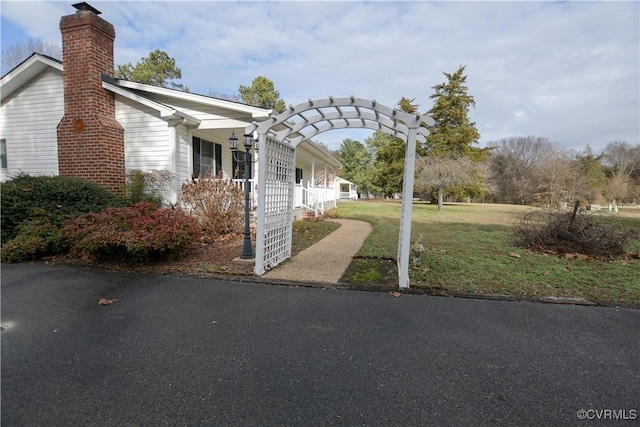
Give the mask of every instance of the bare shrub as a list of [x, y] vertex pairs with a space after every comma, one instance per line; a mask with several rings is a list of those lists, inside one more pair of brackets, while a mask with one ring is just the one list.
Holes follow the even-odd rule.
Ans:
[[205, 239], [214, 239], [220, 236], [242, 232], [244, 223], [243, 211], [244, 207], [244, 192], [229, 179], [223, 179], [221, 174], [214, 176], [208, 171], [204, 176], [200, 175], [197, 179], [184, 183], [182, 187], [182, 193], [180, 206], [188, 213], [196, 217], [202, 229], [202, 234]]
[[576, 203], [573, 210], [568, 212], [550, 211], [538, 211], [525, 214], [513, 228], [516, 245], [538, 251], [552, 250], [561, 253], [578, 253], [594, 256], [617, 256], [625, 254], [625, 247], [634, 240], [640, 238], [640, 233], [605, 220], [603, 217], [598, 217], [589, 214]]

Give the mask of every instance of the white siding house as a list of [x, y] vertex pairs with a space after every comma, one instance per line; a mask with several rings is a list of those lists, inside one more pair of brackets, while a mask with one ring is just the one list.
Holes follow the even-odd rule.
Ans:
[[58, 160], [56, 128], [64, 113], [64, 105], [62, 81], [62, 65], [54, 59], [43, 56], [37, 59], [33, 57], [28, 61], [23, 63], [2, 79], [0, 119], [0, 138], [3, 142], [3, 159], [0, 174], [2, 180], [22, 172], [38, 175], [58, 174]]
[[358, 200], [357, 186], [358, 185], [354, 183], [340, 177], [338, 177], [335, 182], [335, 197], [340, 200]]
[[[214, 172], [221, 171], [226, 178], [239, 178], [234, 169], [235, 164], [228, 146], [228, 139], [232, 131], [241, 139], [245, 127], [255, 121], [261, 121], [270, 117], [270, 110], [200, 95], [125, 81], [103, 76], [102, 88], [115, 94], [115, 118], [124, 129], [125, 169], [130, 170], [167, 170], [175, 175], [175, 184], [167, 198], [169, 202], [176, 202], [182, 183], [210, 167]], [[3, 181], [18, 173], [54, 175], [59, 173], [57, 137], [56, 129], [64, 114], [63, 67], [61, 62], [39, 54], [35, 54], [0, 79], [0, 137], [4, 152], [2, 175]], [[297, 185], [300, 190], [294, 203], [297, 218], [306, 210], [319, 213], [335, 205], [334, 179], [336, 169], [341, 167], [340, 163], [328, 152], [313, 142], [305, 141], [296, 149], [296, 166], [301, 172]], [[238, 185], [243, 185], [242, 180], [237, 179]], [[254, 169], [252, 176], [257, 176]]]

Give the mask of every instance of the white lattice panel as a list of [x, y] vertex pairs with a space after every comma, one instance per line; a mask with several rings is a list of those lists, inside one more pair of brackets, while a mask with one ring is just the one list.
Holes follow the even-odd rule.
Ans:
[[289, 146], [267, 137], [266, 142], [265, 182], [264, 221], [264, 253], [263, 264], [266, 269], [273, 267], [291, 256], [291, 249], [293, 202], [295, 175], [295, 150]]

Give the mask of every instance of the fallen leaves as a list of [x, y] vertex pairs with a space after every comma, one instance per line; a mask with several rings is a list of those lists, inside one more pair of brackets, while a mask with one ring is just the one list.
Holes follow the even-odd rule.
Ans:
[[517, 259], [521, 258], [521, 255], [517, 253], [513, 252], [511, 252], [510, 251], [509, 256], [513, 258], [519, 258]]
[[113, 303], [119, 300], [117, 299], [110, 299], [100, 298], [98, 302], [99, 305], [108, 305]]
[[400, 292], [390, 291], [389, 294], [394, 297], [397, 298], [401, 296], [402, 294]]
[[565, 253], [564, 252], [563, 257], [569, 259], [578, 259], [583, 260], [592, 261], [595, 259], [591, 256], [585, 255], [586, 254], [576, 253]]

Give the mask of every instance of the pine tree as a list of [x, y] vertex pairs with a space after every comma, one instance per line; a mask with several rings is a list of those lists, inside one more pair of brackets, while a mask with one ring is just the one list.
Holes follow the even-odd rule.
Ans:
[[435, 121], [435, 125], [429, 129], [431, 134], [427, 137], [427, 144], [430, 154], [440, 156], [462, 156], [469, 157], [474, 160], [481, 160], [486, 158], [488, 154], [485, 150], [471, 146], [478, 143], [480, 135], [476, 127], [476, 123], [471, 121], [468, 116], [470, 107], [475, 107], [474, 98], [468, 94], [468, 89], [465, 85], [467, 77], [464, 73], [466, 67], [461, 65], [455, 73], [443, 73], [446, 77], [447, 81], [432, 87], [436, 92], [429, 97], [435, 101], [433, 108], [428, 113]]
[[378, 190], [373, 185], [370, 171], [372, 166], [373, 160], [370, 152], [361, 142], [347, 138], [348, 139], [344, 139], [339, 149], [334, 153], [343, 165], [343, 178], [357, 184], [359, 188], [359, 192], [366, 195], [371, 191]]
[[267, 109], [272, 109], [279, 113], [283, 112], [286, 108], [285, 102], [280, 98], [280, 94], [275, 88], [273, 81], [263, 76], [257, 76], [252, 82], [251, 86], [239, 85], [239, 94], [244, 103], [254, 106]]
[[171, 57], [164, 51], [157, 49], [149, 53], [149, 57], [143, 57], [139, 62], [134, 65], [130, 63], [118, 65], [115, 74], [117, 78], [160, 87], [181, 90], [187, 92], [190, 90], [182, 84], [171, 81], [182, 78], [181, 69], [176, 66], [175, 59]]
[[[374, 161], [372, 170], [373, 184], [379, 188], [385, 196], [391, 197], [395, 193], [402, 193], [403, 189], [404, 169], [406, 146], [406, 142], [400, 138], [395, 137], [381, 132], [375, 132], [373, 136], [365, 141], [369, 149], [374, 155]], [[414, 104], [414, 99], [403, 97], [398, 101], [398, 106], [401, 111], [411, 114], [417, 114], [419, 105]], [[417, 148], [419, 156], [425, 154], [422, 147], [418, 146]]]

